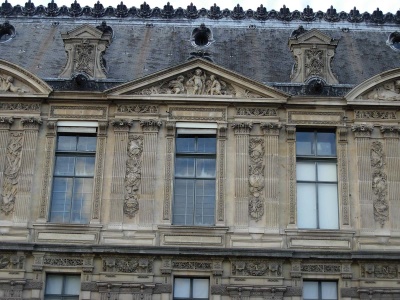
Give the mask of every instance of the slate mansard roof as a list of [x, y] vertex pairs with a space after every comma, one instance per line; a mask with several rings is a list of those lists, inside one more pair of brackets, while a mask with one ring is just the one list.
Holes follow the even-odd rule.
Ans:
[[[6, 1], [0, 7], [0, 25], [7, 21], [15, 30], [15, 37], [8, 41], [0, 43], [0, 59], [8, 61], [28, 70], [49, 83], [55, 89], [62, 89], [64, 80], [58, 78], [66, 63], [67, 58], [61, 33], [66, 33], [85, 23], [95, 27], [104, 22], [112, 28], [113, 36], [112, 41], [105, 53], [104, 58], [107, 64], [107, 79], [96, 81], [95, 89], [104, 90], [121, 83], [134, 80], [185, 62], [191, 58], [198, 57], [209, 58], [216, 64], [257, 81], [279, 88], [288, 93], [296, 93], [290, 77], [295, 60], [287, 44], [294, 31], [301, 25], [307, 30], [317, 29], [338, 42], [331, 68], [344, 90], [342, 95], [353, 87], [381, 72], [400, 67], [400, 53], [388, 45], [389, 36], [400, 30], [400, 10], [394, 13], [384, 13], [378, 10], [371, 13], [360, 13], [356, 8], [348, 13], [338, 12], [332, 7], [325, 12], [314, 12], [309, 6], [301, 12], [284, 7], [278, 11], [268, 10], [261, 6], [253, 10], [244, 11], [239, 5], [231, 10], [224, 10], [215, 5], [209, 9], [198, 9], [192, 4], [185, 9], [174, 8], [168, 3], [163, 9], [151, 8], [145, 3], [137, 7], [128, 8], [122, 2], [116, 7], [105, 8], [99, 2], [92, 7], [82, 7], [75, 1], [70, 7], [64, 6], [59, 7], [53, 1], [46, 7], [36, 6], [30, 1], [23, 6], [13, 6]], [[199, 48], [193, 41], [191, 33], [203, 23], [211, 31], [212, 37], [210, 44]]]

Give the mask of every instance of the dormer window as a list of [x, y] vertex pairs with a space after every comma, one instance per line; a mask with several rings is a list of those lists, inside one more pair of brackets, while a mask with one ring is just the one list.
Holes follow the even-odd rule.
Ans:
[[396, 32], [398, 31], [391, 33], [388, 38], [387, 43], [392, 49], [396, 51], [400, 51], [400, 32]]
[[205, 24], [201, 24], [199, 27], [194, 29], [192, 33], [191, 41], [193, 46], [200, 47], [206, 47], [210, 45], [213, 41], [212, 33], [210, 29], [205, 26]]

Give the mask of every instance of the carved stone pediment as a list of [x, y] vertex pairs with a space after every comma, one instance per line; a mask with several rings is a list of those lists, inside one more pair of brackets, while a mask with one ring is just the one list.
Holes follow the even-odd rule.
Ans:
[[387, 71], [377, 75], [365, 81], [356, 87], [348, 93], [345, 97], [349, 102], [367, 102], [370, 104], [374, 104], [379, 105], [385, 102], [385, 104], [396, 103], [397, 106], [400, 99], [400, 68], [392, 70]]
[[177, 97], [198, 97], [198, 96], [234, 98], [272, 98], [285, 99], [289, 96], [282, 92], [255, 81], [232, 72], [210, 62], [200, 59], [195, 59], [164, 71], [158, 72], [140, 79], [105, 91], [111, 95], [135, 95], [154, 96], [165, 95]]
[[5, 97], [14, 96], [19, 97], [24, 96], [28, 96], [32, 94], [38, 95], [36, 94], [48, 95], [52, 91], [51, 87], [47, 85], [44, 81], [28, 71], [16, 65], [6, 61], [0, 59], [0, 96], [7, 96]]
[[315, 29], [305, 32], [298, 35], [293, 35], [289, 40], [289, 47], [293, 54], [295, 61], [292, 71], [291, 77], [292, 81], [302, 83], [312, 78], [321, 78], [329, 84], [337, 84], [338, 81], [331, 68], [331, 62], [335, 54], [335, 50], [338, 44], [338, 41], [333, 39], [329, 36]]
[[111, 34], [88, 25], [81, 25], [73, 30], [65, 33], [61, 33], [61, 36], [64, 42], [65, 51], [67, 52], [67, 62], [62, 72], [59, 77], [62, 78], [71, 78], [81, 73], [91, 79], [105, 79], [107, 71], [105, 62], [103, 55], [106, 49], [110, 43], [112, 38]]

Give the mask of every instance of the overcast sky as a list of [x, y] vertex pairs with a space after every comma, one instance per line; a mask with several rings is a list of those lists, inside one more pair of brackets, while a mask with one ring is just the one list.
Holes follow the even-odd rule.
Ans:
[[[145, 0], [152, 8], [157, 7], [162, 8], [169, 1], [174, 8], [181, 7], [185, 9], [192, 2], [198, 9], [203, 8], [209, 9], [215, 3], [222, 9], [226, 8], [231, 9], [239, 3], [245, 10], [250, 9], [254, 10], [261, 4], [269, 10], [279, 10], [284, 4], [292, 11], [296, 9], [302, 11], [308, 4], [315, 12], [319, 10], [324, 12], [332, 5], [336, 8], [338, 12], [342, 11], [349, 12], [355, 5], [361, 13], [366, 11], [371, 13], [378, 8], [385, 13], [389, 12], [394, 13], [400, 9], [400, 1], [396, 0], [381, 0], [379, 1], [365, 0], [317, 0], [252, 0], [248, 1], [242, 0]], [[138, 7], [145, 1], [139, 0], [123, 0], [124, 4], [128, 7]], [[115, 7], [119, 4], [121, 0], [99, 0], [105, 6], [111, 6]], [[81, 6], [93, 6], [97, 0], [78, 0]], [[64, 5], [69, 7], [74, 0], [54, 0], [59, 6]], [[52, 0], [31, 0], [36, 6], [41, 5], [46, 5]], [[28, 0], [7, 0], [13, 5], [23, 5]], [[1, 4], [5, 0], [0, 0]]]

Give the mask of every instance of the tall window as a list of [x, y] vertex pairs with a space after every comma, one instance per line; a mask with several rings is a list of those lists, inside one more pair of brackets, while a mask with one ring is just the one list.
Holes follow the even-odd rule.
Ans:
[[80, 275], [74, 275], [52, 274], [47, 274], [46, 279], [45, 300], [78, 300], [80, 292]]
[[57, 140], [53, 185], [51, 198], [50, 221], [60, 223], [88, 223], [90, 219], [91, 201], [92, 199], [95, 163], [96, 139], [96, 134], [59, 132]]
[[338, 229], [339, 225], [338, 216], [337, 167], [336, 150], [336, 142], [335, 133], [331, 132], [313, 131], [300, 131], [296, 133], [296, 148], [297, 162], [296, 166], [297, 186], [297, 220], [299, 228], [332, 229]]
[[176, 300], [209, 300], [209, 279], [201, 278], [175, 278], [174, 283], [174, 294], [173, 299]]
[[338, 299], [337, 292], [337, 282], [321, 281], [304, 281], [303, 284], [303, 299], [306, 300], [336, 300]]
[[216, 136], [208, 134], [186, 134], [178, 130], [176, 141], [175, 175], [174, 190], [173, 217], [173, 224], [178, 225], [213, 225], [215, 222], [214, 214], [215, 208], [215, 198], [216, 186], [215, 182], [216, 166]]

